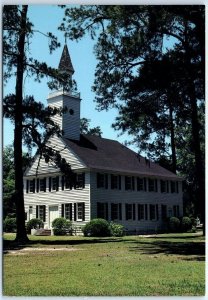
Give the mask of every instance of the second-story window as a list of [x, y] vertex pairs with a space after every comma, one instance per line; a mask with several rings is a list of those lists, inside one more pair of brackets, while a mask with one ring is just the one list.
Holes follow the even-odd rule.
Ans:
[[148, 181], [149, 185], [149, 191], [152, 192], [157, 192], [157, 179], [150, 179], [150, 177]]
[[76, 174], [76, 188], [84, 188], [85, 186], [85, 173], [80, 173]]
[[111, 174], [111, 189], [121, 189], [121, 176], [119, 175], [115, 175]]
[[140, 191], [146, 191], [146, 178], [141, 178], [137, 177], [137, 190]]
[[171, 181], [171, 193], [178, 193], [179, 192], [178, 189], [178, 182], [176, 181]]
[[161, 189], [161, 193], [169, 193], [169, 184], [168, 180], [162, 180], [160, 181]]
[[31, 193], [35, 193], [35, 179], [31, 180], [29, 182], [29, 190]]
[[46, 178], [42, 178], [42, 180], [41, 178], [39, 182], [40, 186], [40, 191], [45, 192], [46, 192]]
[[134, 177], [130, 176], [125, 176], [125, 190], [134, 190], [135, 188], [134, 181]]
[[97, 173], [97, 188], [103, 188], [108, 189], [108, 174], [101, 173]]

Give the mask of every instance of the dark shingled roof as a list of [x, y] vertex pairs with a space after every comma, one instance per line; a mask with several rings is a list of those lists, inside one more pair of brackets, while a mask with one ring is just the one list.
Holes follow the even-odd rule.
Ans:
[[175, 179], [179, 179], [179, 177], [173, 173], [155, 163], [149, 161], [136, 153], [125, 146], [114, 140], [107, 139], [103, 138], [93, 135], [80, 135], [80, 140], [78, 141], [63, 138], [65, 144], [90, 168], [97, 169], [105, 171], [115, 171], [125, 173], [152, 176], [160, 176]]
[[68, 49], [67, 45], [65, 43], [63, 50], [59, 65], [59, 67], [58, 67], [60, 71], [64, 71], [68, 72], [67, 71], [72, 74], [74, 73], [74, 70], [71, 60]]

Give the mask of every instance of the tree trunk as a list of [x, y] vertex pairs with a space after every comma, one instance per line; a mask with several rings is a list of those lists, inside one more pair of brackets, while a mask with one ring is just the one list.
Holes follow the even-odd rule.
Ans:
[[21, 31], [19, 36], [18, 47], [17, 65], [16, 84], [16, 92], [15, 115], [14, 143], [14, 155], [15, 177], [15, 200], [16, 208], [17, 228], [16, 241], [19, 243], [24, 243], [28, 241], [28, 238], [26, 233], [25, 222], [24, 198], [23, 191], [23, 172], [22, 167], [23, 169], [22, 150], [22, 123], [23, 119], [22, 106], [23, 95], [22, 97], [23, 89], [23, 77], [24, 71], [25, 49], [26, 26], [26, 22], [27, 12], [28, 6], [23, 5], [21, 15], [21, 24], [20, 22]]
[[172, 164], [172, 170], [176, 175], [176, 154], [175, 137], [175, 132], [173, 118], [173, 108], [170, 100], [169, 107], [169, 111], [170, 123], [170, 127], [171, 143], [171, 148]]

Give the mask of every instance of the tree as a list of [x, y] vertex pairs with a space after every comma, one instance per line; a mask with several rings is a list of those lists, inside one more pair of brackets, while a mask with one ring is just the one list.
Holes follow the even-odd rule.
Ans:
[[[28, 241], [25, 228], [24, 195], [23, 197], [23, 165], [22, 144], [24, 138], [24, 144], [30, 148], [36, 146], [40, 157], [44, 157], [48, 162], [51, 158], [60, 167], [61, 171], [66, 172], [70, 178], [74, 177], [70, 167], [57, 151], [50, 148], [46, 143], [50, 136], [57, 134], [61, 134], [60, 128], [52, 121], [51, 117], [58, 113], [64, 113], [64, 110], [45, 108], [42, 103], [36, 102], [33, 96], [26, 96], [23, 100], [23, 82], [24, 74], [39, 81], [45, 76], [49, 77], [53, 80], [48, 84], [51, 89], [61, 85], [67, 90], [71, 88], [72, 82], [69, 80], [67, 72], [61, 72], [48, 66], [44, 63], [39, 62], [30, 56], [27, 48], [34, 32], [33, 26], [27, 17], [28, 6], [5, 5], [3, 11], [3, 49], [4, 79], [6, 83], [10, 77], [15, 76], [16, 80], [16, 84], [15, 93], [4, 96], [4, 116], [10, 119], [14, 124], [14, 170], [15, 190], [13, 196], [16, 206], [17, 228], [16, 241], [20, 243], [24, 243]], [[49, 47], [50, 53], [60, 45], [55, 36], [51, 33], [46, 34], [50, 42]]]
[[[116, 125], [119, 130], [123, 125], [137, 134], [141, 122], [135, 122], [135, 118], [128, 124], [130, 114], [135, 115], [140, 108], [136, 103], [139, 97], [149, 98], [149, 104], [146, 108], [145, 115], [150, 119], [151, 115], [159, 111], [155, 109], [152, 97], [154, 82], [150, 81], [151, 91], [146, 90], [146, 95], [142, 95], [141, 77], [142, 71], [149, 66], [151, 70], [156, 64], [160, 65], [167, 54], [164, 44], [170, 38], [174, 41], [171, 48], [176, 59], [176, 71], [174, 81], [178, 88], [177, 93], [171, 94], [175, 87], [167, 86], [166, 101], [171, 101], [169, 107], [169, 120], [174, 117], [180, 127], [185, 122], [191, 122], [192, 137], [195, 165], [195, 173], [198, 190], [198, 199], [202, 219], [204, 223], [205, 188], [204, 183], [204, 167], [201, 149], [200, 124], [198, 109], [198, 103], [204, 102], [205, 70], [205, 40], [204, 31], [205, 21], [204, 6], [121, 6], [97, 6], [82, 6], [78, 8], [66, 8], [64, 22], [60, 25], [60, 29], [66, 31], [69, 37], [79, 40], [88, 32], [96, 41], [95, 52], [98, 62], [96, 69], [93, 89], [96, 94], [96, 100], [99, 109], [107, 109], [111, 107], [117, 107], [120, 113], [118, 123], [122, 120], [123, 124]], [[151, 126], [157, 127], [157, 118], [152, 119]], [[167, 119], [162, 121], [163, 111], [159, 118], [165, 126]], [[143, 135], [149, 136], [147, 125]], [[162, 143], [156, 143], [156, 149], [160, 149]], [[160, 141], [161, 129], [156, 141]], [[176, 101], [179, 94], [182, 101]], [[171, 58], [170, 65], [175, 63]], [[182, 107], [182, 116], [179, 114]], [[159, 103], [161, 109], [161, 97]], [[167, 144], [163, 141], [163, 147]], [[172, 132], [171, 139], [174, 137]]]
[[95, 135], [101, 137], [102, 133], [100, 126], [94, 127], [95, 128], [90, 128], [90, 121], [92, 120], [85, 118], [83, 118], [79, 121], [81, 121], [80, 128], [80, 133], [85, 134]]

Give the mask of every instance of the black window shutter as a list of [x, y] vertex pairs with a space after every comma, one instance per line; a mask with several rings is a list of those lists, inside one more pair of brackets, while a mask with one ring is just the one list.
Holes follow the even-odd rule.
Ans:
[[136, 190], [135, 189], [134, 177], [132, 177], [132, 190]]
[[85, 173], [82, 173], [82, 188], [85, 188]]
[[100, 218], [100, 202], [97, 202], [97, 218]]
[[62, 207], [61, 212], [61, 216], [64, 217], [64, 204], [62, 204], [61, 207]]
[[29, 189], [29, 180], [27, 180], [26, 183], [26, 193], [28, 193]]
[[108, 174], [105, 174], [105, 188], [108, 189]]
[[51, 177], [49, 177], [49, 193], [51, 190]]
[[111, 220], [114, 220], [113, 215], [113, 209], [114, 205], [115, 204], [111, 203]]
[[140, 191], [140, 178], [137, 177], [137, 191]]
[[106, 209], [106, 219], [108, 220], [109, 219], [108, 214], [108, 203], [105, 203]]
[[35, 193], [35, 179], [33, 179], [33, 193]]
[[111, 189], [114, 189], [113, 180], [113, 175], [111, 173]]
[[46, 178], [44, 178], [44, 192], [46, 192]]
[[62, 190], [64, 190], [65, 180], [65, 176], [63, 174], [61, 180], [62, 186]]
[[36, 191], [38, 194], [39, 190], [39, 178], [37, 178], [36, 183]]
[[101, 174], [97, 173], [97, 188], [101, 187], [100, 186], [100, 175]]
[[122, 220], [122, 203], [119, 203], [119, 220]]
[[178, 187], [178, 182], [176, 182], [176, 192], [178, 193], [179, 192]]
[[47, 221], [46, 220], [46, 207], [47, 206], [43, 205], [43, 222]]
[[56, 191], [60, 190], [59, 189], [59, 176], [57, 176], [56, 179]]
[[157, 184], [157, 179], [155, 179], [155, 191], [157, 192], [158, 191]]
[[125, 176], [125, 190], [127, 190], [127, 176]]
[[39, 206], [37, 204], [36, 209], [36, 218], [38, 218], [38, 214]]
[[72, 222], [72, 203], [69, 204], [70, 210], [70, 219]]
[[74, 203], [74, 220], [75, 222], [77, 218], [76, 217], [76, 203]]
[[146, 192], [147, 189], [146, 178], [144, 178], [144, 189]]
[[167, 183], [167, 193], [169, 193], [169, 181], [167, 181], [166, 185]]
[[156, 219], [159, 220], [159, 213], [158, 208], [158, 204], [156, 204]]
[[128, 220], [128, 204], [125, 205], [126, 216], [126, 220]]
[[121, 175], [119, 175], [119, 190], [121, 190]]
[[148, 220], [148, 206], [149, 205], [145, 204], [145, 219]]
[[133, 220], [135, 220], [135, 204], [133, 204]]
[[141, 218], [141, 206], [142, 205], [138, 204], [138, 220], [142, 219]]
[[83, 217], [82, 220], [85, 221], [85, 203], [83, 201], [82, 206]]

